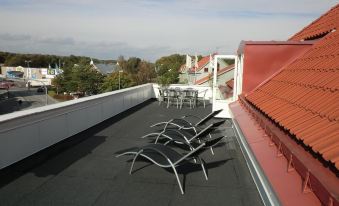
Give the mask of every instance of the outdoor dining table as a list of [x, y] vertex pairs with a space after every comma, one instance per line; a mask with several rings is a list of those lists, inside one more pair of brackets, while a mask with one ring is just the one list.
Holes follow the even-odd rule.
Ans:
[[164, 97], [162, 98], [167, 99], [167, 109], [169, 106], [171, 101], [176, 101], [177, 103], [177, 108], [179, 108], [179, 102], [180, 104], [180, 108], [182, 108], [182, 106], [185, 101], [189, 101], [190, 102], [190, 106], [192, 109], [192, 105], [193, 103], [193, 108], [195, 107], [198, 95], [198, 90], [191, 88], [166, 88], [161, 91], [164, 96]]

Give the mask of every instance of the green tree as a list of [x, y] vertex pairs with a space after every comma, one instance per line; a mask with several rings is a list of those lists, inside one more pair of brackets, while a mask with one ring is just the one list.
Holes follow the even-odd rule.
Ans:
[[138, 72], [139, 68], [139, 64], [141, 63], [141, 59], [136, 57], [131, 57], [127, 60], [126, 64], [126, 68], [124, 68], [125, 71], [131, 74], [136, 74]]
[[63, 69], [65, 71], [56, 77], [53, 81], [53, 85], [57, 88], [58, 91], [75, 92], [80, 92], [86, 94], [99, 94], [104, 79], [103, 75], [99, 73], [91, 67], [88, 63], [83, 63], [87, 61], [85, 61], [73, 66], [69, 65]]
[[[119, 71], [115, 71], [117, 72], [114, 72], [110, 75], [106, 77], [105, 78], [101, 87], [101, 91], [103, 92], [107, 92], [117, 90], [119, 89]], [[120, 72], [120, 88], [127, 88], [133, 86], [135, 86], [135, 83], [132, 78], [131, 75], [125, 72]]]
[[158, 83], [163, 84], [169, 84], [178, 83], [179, 79], [179, 69], [181, 65], [185, 63], [186, 56], [185, 55], [173, 54], [173, 55], [162, 57], [161, 58], [157, 60], [155, 64], [157, 69]]

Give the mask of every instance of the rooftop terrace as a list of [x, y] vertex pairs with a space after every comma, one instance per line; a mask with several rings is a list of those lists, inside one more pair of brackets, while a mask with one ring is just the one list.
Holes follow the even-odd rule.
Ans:
[[173, 107], [167, 109], [156, 102], [150, 100], [144, 103], [105, 121], [85, 131], [71, 137], [0, 171], [0, 195], [1, 205], [148, 205], [263, 205], [256, 187], [253, 181], [232, 129], [226, 128], [220, 128], [218, 133], [229, 136], [216, 148], [214, 157], [208, 150], [203, 154], [209, 177], [208, 182], [204, 178], [199, 167], [189, 165], [179, 168], [179, 176], [183, 184], [185, 195], [181, 194], [174, 175], [170, 170], [165, 170], [145, 161], [138, 161], [135, 166], [135, 171], [132, 176], [128, 174], [131, 157], [114, 158], [114, 153], [132, 147], [147, 144], [149, 140], [137, 138], [151, 131], [150, 125], [155, 122], [166, 120], [186, 114], [193, 114], [203, 116], [211, 111], [211, 104], [205, 108], [201, 107], [191, 110], [187, 108], [180, 110]]

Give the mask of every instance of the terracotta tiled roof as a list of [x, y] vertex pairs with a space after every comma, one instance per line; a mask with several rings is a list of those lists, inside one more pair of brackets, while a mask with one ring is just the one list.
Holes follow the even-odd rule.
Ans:
[[247, 96], [246, 99], [252, 103], [263, 112], [276, 122], [287, 130], [298, 139], [311, 148], [316, 153], [321, 154], [324, 159], [334, 163], [336, 168], [339, 169], [339, 30], [329, 34], [313, 45], [311, 49], [302, 56], [287, 66], [278, 74], [269, 81]]
[[296, 34], [289, 39], [291, 40], [295, 40], [300, 41], [298, 40], [303, 40], [311, 39], [323, 36], [323, 35], [328, 33], [335, 29], [338, 30], [339, 24], [339, 4], [335, 6], [329, 11], [316, 20]]
[[[217, 73], [218, 76], [234, 69], [234, 64], [227, 66], [224, 68], [219, 70]], [[204, 77], [196, 81], [195, 84], [199, 85], [204, 83], [208, 81], [209, 80], [209, 76], [205, 76], [207, 77]]]
[[[198, 68], [197, 66], [196, 71], [199, 71], [204, 68], [205, 65], [209, 63], [210, 60], [210, 55], [206, 56], [204, 56], [198, 63]], [[213, 53], [211, 56], [212, 56], [212, 59], [216, 54], [217, 56], [217, 53]]]
[[197, 70], [201, 70], [203, 67], [204, 66], [208, 63], [209, 63], [210, 57], [211, 56], [207, 56], [203, 57], [198, 63], [198, 66]]

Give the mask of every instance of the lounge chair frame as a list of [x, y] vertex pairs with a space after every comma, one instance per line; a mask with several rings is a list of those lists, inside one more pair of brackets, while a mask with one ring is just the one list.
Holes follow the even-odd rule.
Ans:
[[[203, 148], [210, 145], [218, 143], [223, 137], [219, 137], [209, 141], [204, 142], [195, 148], [193, 148], [188, 154], [182, 155], [178, 153], [169, 147], [165, 145], [157, 144], [150, 144], [140, 148], [136, 151], [128, 151], [123, 153], [116, 156], [117, 157], [130, 154], [135, 155], [132, 162], [129, 172], [129, 174], [132, 174], [134, 165], [137, 158], [141, 156], [147, 159], [153, 163], [160, 167], [167, 168], [171, 168], [175, 174], [181, 193], [181, 194], [185, 194], [183, 189], [177, 172], [176, 167], [181, 165], [184, 161], [188, 161], [191, 159], [198, 160], [203, 172], [205, 179], [208, 180], [208, 178], [204, 164], [205, 164], [204, 160], [197, 155], [192, 156]], [[167, 164], [162, 164], [151, 157], [146, 151], [154, 152], [166, 159]], [[171, 158], [168, 151], [172, 152], [181, 157], [176, 159]]]

